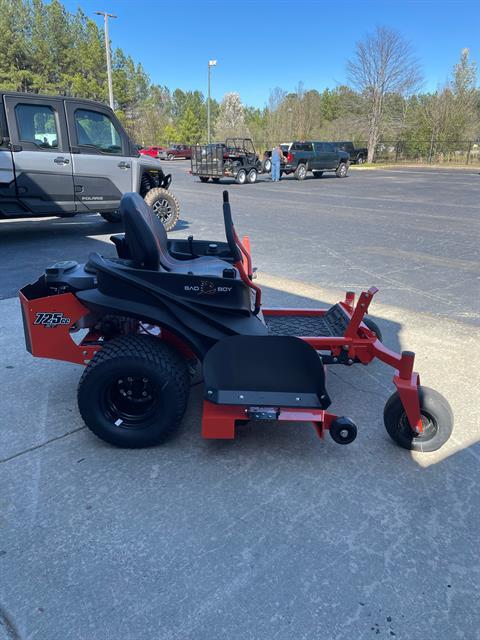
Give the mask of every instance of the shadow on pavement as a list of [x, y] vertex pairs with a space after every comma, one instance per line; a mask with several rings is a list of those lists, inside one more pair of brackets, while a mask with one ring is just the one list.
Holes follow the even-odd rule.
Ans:
[[[116, 256], [115, 246], [108, 240], [110, 235], [123, 232], [123, 225], [107, 223], [100, 215], [90, 214], [82, 214], [69, 219], [55, 218], [43, 219], [39, 218], [26, 220], [20, 219], [2, 221], [0, 225], [0, 249], [3, 273], [0, 285], [0, 299], [15, 297], [22, 286], [37, 279], [49, 264], [66, 259], [75, 260], [80, 263], [86, 262], [91, 252], [98, 252], [107, 256]], [[190, 225], [189, 220], [180, 220], [175, 229], [179, 231], [188, 229]], [[28, 256], [28, 261], [19, 261], [18, 255]]]

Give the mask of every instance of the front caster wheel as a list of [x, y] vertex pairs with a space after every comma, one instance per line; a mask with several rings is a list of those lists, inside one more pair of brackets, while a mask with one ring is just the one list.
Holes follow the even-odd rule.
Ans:
[[178, 427], [183, 416], [188, 400], [190, 379], [186, 363], [173, 349], [156, 337], [131, 335], [114, 339], [106, 344], [93, 358], [82, 375], [78, 389], [78, 404], [81, 415], [88, 428], [101, 439], [116, 446], [128, 448], [148, 447], [160, 443]]
[[425, 452], [436, 451], [445, 444], [450, 437], [453, 429], [453, 415], [450, 405], [444, 397], [433, 389], [420, 386], [418, 390], [423, 431], [419, 433], [414, 432], [411, 428], [398, 392], [394, 393], [388, 400], [384, 409], [384, 423], [387, 431], [391, 438], [404, 449]]
[[357, 427], [352, 421], [345, 417], [338, 417], [330, 424], [329, 431], [332, 438], [336, 443], [344, 445], [349, 444], [355, 440], [357, 435]]

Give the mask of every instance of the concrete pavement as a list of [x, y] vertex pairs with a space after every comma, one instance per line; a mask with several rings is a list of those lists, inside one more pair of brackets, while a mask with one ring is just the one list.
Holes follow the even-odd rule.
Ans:
[[[448, 273], [452, 283], [470, 275], [466, 242], [463, 254], [443, 256], [447, 260], [468, 261], [458, 267], [437, 262], [443, 254], [430, 249], [423, 262], [432, 269], [433, 281], [412, 280], [413, 292], [404, 286], [402, 271], [388, 294], [379, 293], [370, 310], [382, 329], [387, 346], [415, 350], [422, 383], [443, 393], [453, 406], [456, 427], [451, 441], [434, 454], [412, 454], [393, 445], [382, 424], [383, 405], [392, 391], [391, 370], [380, 364], [331, 369], [327, 384], [336, 411], [352, 418], [360, 429], [356, 442], [343, 448], [329, 439], [319, 441], [310, 425], [270, 424], [242, 427], [234, 442], [205, 442], [198, 431], [202, 384], [193, 387], [188, 411], [178, 435], [164, 446], [140, 451], [118, 450], [99, 441], [82, 425], [76, 406], [76, 387], [82, 367], [32, 358], [24, 349], [19, 307], [15, 299], [0, 300], [1, 400], [0, 466], [0, 639], [71, 640], [283, 640], [396, 638], [403, 640], [480, 639], [478, 532], [480, 528], [478, 376], [479, 342], [474, 322], [479, 299], [470, 298], [470, 317], [446, 313], [426, 296], [420, 306], [417, 292], [434, 290]], [[374, 284], [355, 255], [350, 266], [339, 262], [337, 275], [319, 252], [319, 263], [326, 275], [320, 286], [304, 275], [303, 261], [310, 265], [308, 233], [294, 255], [282, 251], [280, 225], [274, 238], [280, 244], [261, 254], [268, 242], [260, 215], [262, 195], [256, 212], [244, 187], [238, 198], [242, 227], [258, 226], [257, 239], [252, 235], [267, 306], [313, 306], [335, 302], [351, 269], [353, 285]], [[432, 232], [418, 207], [417, 240], [423, 244]], [[102, 246], [107, 234], [81, 241]], [[453, 305], [458, 304], [451, 289], [441, 294]], [[400, 304], [394, 304], [394, 285], [401, 291]], [[196, 226], [209, 225], [209, 217], [200, 225], [201, 195]], [[186, 213], [194, 192], [184, 200]]]

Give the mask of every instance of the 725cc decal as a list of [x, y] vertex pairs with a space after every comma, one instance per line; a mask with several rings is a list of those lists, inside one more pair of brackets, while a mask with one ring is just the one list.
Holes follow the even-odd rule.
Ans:
[[66, 325], [70, 323], [70, 318], [64, 316], [62, 312], [51, 313], [47, 312], [37, 312], [35, 320], [33, 325], [43, 325], [47, 327], [55, 327], [59, 325]]

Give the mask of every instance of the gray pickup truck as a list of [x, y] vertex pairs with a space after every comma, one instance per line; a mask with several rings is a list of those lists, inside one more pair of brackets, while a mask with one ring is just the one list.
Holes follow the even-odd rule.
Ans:
[[315, 177], [320, 177], [326, 172], [335, 172], [337, 177], [342, 178], [347, 176], [349, 164], [349, 154], [334, 147], [332, 143], [315, 141], [295, 141], [291, 145], [286, 158], [286, 162], [281, 164], [281, 172], [287, 174], [293, 173], [296, 179], [300, 180], [304, 180], [310, 170]]
[[158, 160], [141, 154], [111, 109], [103, 104], [89, 100], [0, 91], [0, 218], [43, 216], [70, 217], [78, 213], [100, 213], [108, 222], [121, 222], [118, 206], [124, 192], [139, 192], [161, 220], [167, 230], [172, 230], [179, 218], [179, 203], [169, 189], [171, 175], [165, 175]]

